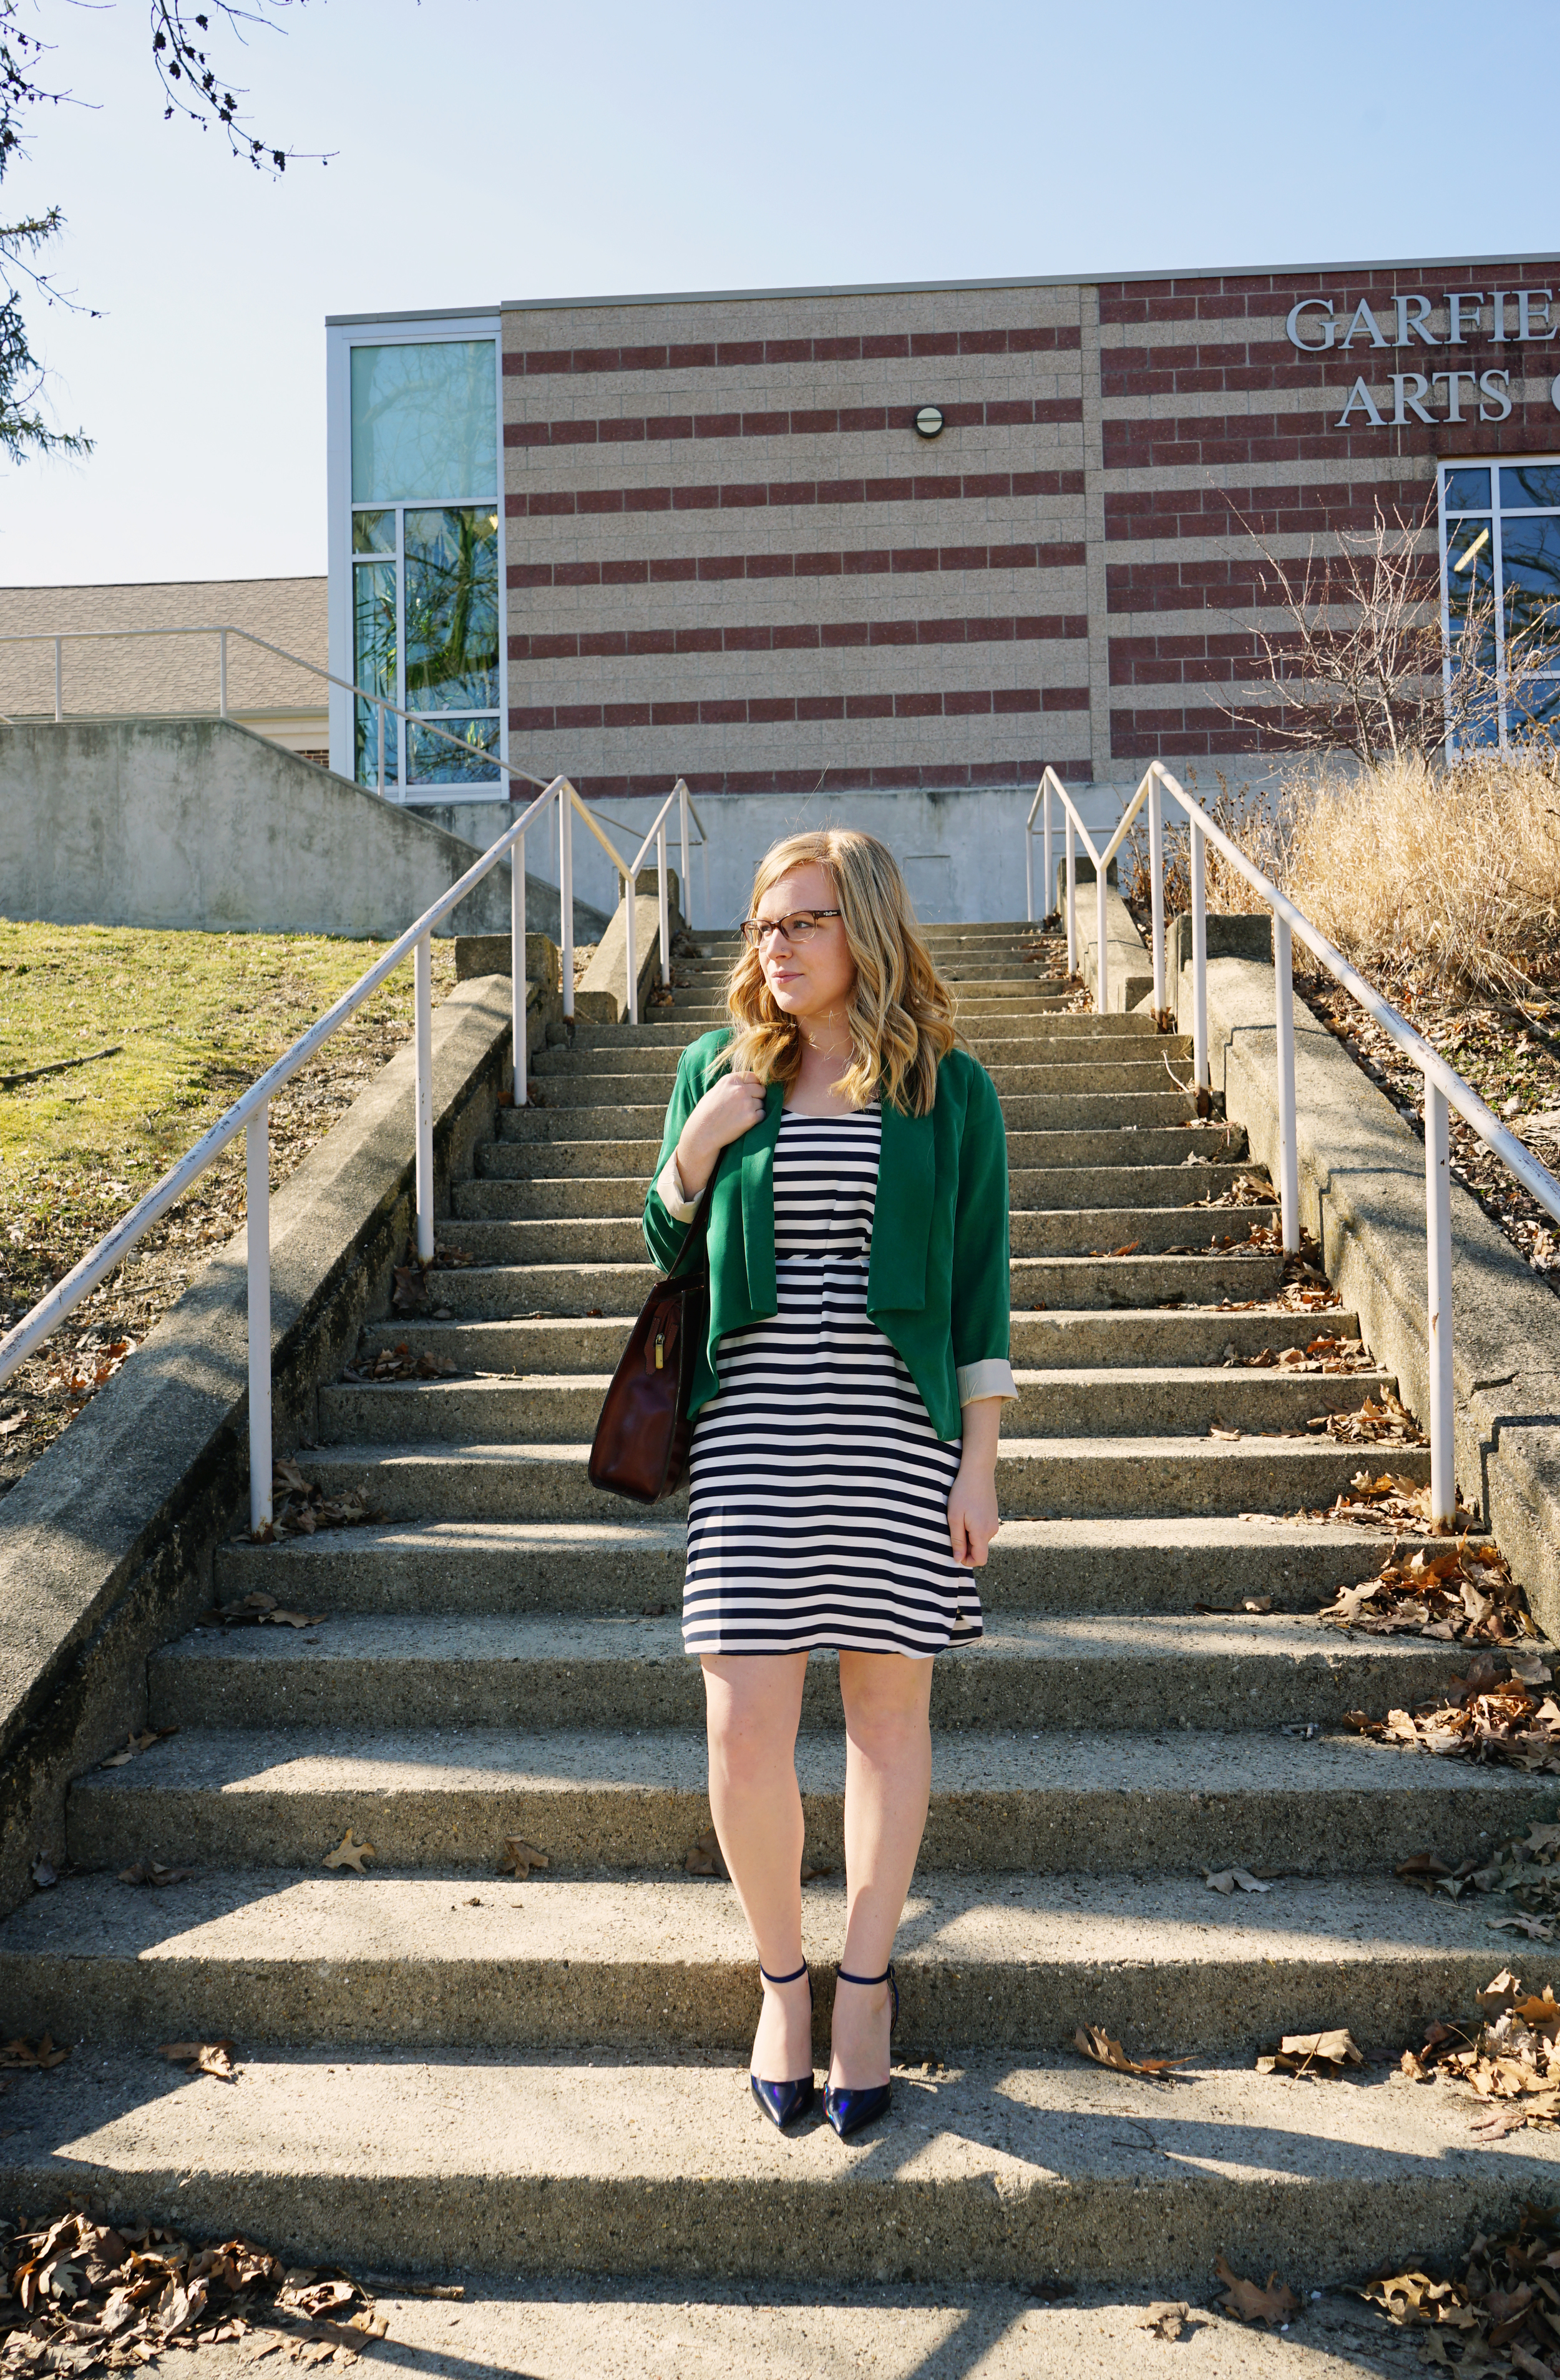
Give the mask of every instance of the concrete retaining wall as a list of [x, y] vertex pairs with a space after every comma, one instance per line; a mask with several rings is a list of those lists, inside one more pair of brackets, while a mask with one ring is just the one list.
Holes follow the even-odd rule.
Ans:
[[[13, 918], [219, 931], [307, 932], [384, 940], [398, 934], [470, 867], [481, 848], [420, 817], [291, 754], [228, 720], [84, 722], [0, 729], [0, 913]], [[502, 861], [442, 930], [452, 933], [508, 929], [510, 870]], [[527, 924], [557, 936], [557, 890], [528, 876]], [[577, 934], [593, 940], [606, 917], [578, 904]], [[494, 835], [513, 814], [495, 813]]]
[[[213, 1548], [246, 1518], [248, 1495], [246, 1239], [242, 1231], [206, 1266], [126, 1365], [0, 1503], [0, 1910], [25, 1897], [36, 1852], [62, 1858], [67, 1784], [145, 1723], [147, 1653], [184, 1630], [212, 1599]], [[316, 1390], [354, 1351], [362, 1323], [388, 1313], [392, 1269], [405, 1248], [413, 1216], [415, 1058], [409, 1047], [391, 1061], [273, 1198], [274, 1442], [280, 1452], [314, 1435]], [[493, 977], [463, 984], [433, 1013], [435, 1210], [448, 1212], [450, 1181], [470, 1177], [477, 1141], [492, 1135], [499, 1093], [512, 1080], [509, 981]], [[562, 1012], [556, 995], [530, 988], [530, 1045], [538, 1048]]]

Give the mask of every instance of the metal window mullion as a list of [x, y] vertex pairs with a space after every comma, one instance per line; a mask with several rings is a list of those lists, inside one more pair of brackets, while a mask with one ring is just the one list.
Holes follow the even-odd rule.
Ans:
[[1444, 756], [1449, 766], [1455, 754], [1452, 706], [1453, 664], [1451, 656], [1449, 528], [1446, 504], [1449, 466], [1442, 463], [1437, 470], [1438, 529], [1440, 544], [1441, 611], [1443, 637], [1444, 722]]
[[1504, 559], [1501, 521], [1498, 458], [1491, 458], [1492, 499], [1491, 516], [1493, 578], [1495, 594], [1495, 666], [1497, 702], [1498, 749], [1504, 753], [1507, 747], [1507, 725]]
[[[396, 703], [402, 713], [407, 709], [405, 681], [406, 619], [405, 614], [405, 566], [404, 503], [395, 506], [396, 525]], [[397, 751], [397, 798], [404, 801], [409, 783], [409, 733], [407, 720], [398, 716], [396, 722]]]

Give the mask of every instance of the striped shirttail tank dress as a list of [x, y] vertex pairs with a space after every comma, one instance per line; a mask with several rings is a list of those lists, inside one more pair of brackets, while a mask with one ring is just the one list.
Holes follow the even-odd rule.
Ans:
[[688, 1653], [780, 1654], [826, 1647], [927, 1657], [982, 1635], [981, 1611], [971, 1571], [954, 1564], [949, 1542], [946, 1504], [961, 1459], [962, 1443], [939, 1440], [907, 1366], [867, 1314], [868, 1273], [880, 1150], [880, 1108], [876, 1101], [853, 1114], [822, 1119], [784, 1111], [772, 1163], [778, 1315], [722, 1337], [717, 1354], [718, 1392], [697, 1416], [692, 1441], [684, 1638]]

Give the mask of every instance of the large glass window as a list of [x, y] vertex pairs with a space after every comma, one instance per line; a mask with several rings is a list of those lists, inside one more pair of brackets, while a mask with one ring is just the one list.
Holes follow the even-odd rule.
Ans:
[[1463, 748], [1499, 745], [1528, 734], [1560, 732], [1560, 458], [1526, 458], [1519, 463], [1441, 466], [1443, 589], [1448, 653], [1446, 667], [1449, 740]]
[[[483, 339], [353, 346], [350, 360], [353, 619], [355, 770], [359, 781], [406, 793], [435, 786], [499, 786], [502, 730], [500, 542], [495, 341]], [[402, 722], [380, 709], [376, 696], [426, 717]]]

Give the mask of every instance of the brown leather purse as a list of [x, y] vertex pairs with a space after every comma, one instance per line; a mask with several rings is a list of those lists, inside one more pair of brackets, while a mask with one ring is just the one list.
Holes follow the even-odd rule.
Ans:
[[707, 1186], [670, 1273], [656, 1283], [641, 1310], [607, 1391], [595, 1430], [589, 1463], [589, 1479], [595, 1488], [649, 1505], [676, 1491], [686, 1473], [690, 1434], [689, 1415], [697, 1354], [709, 1324], [709, 1283], [705, 1235], [709, 1194]]

